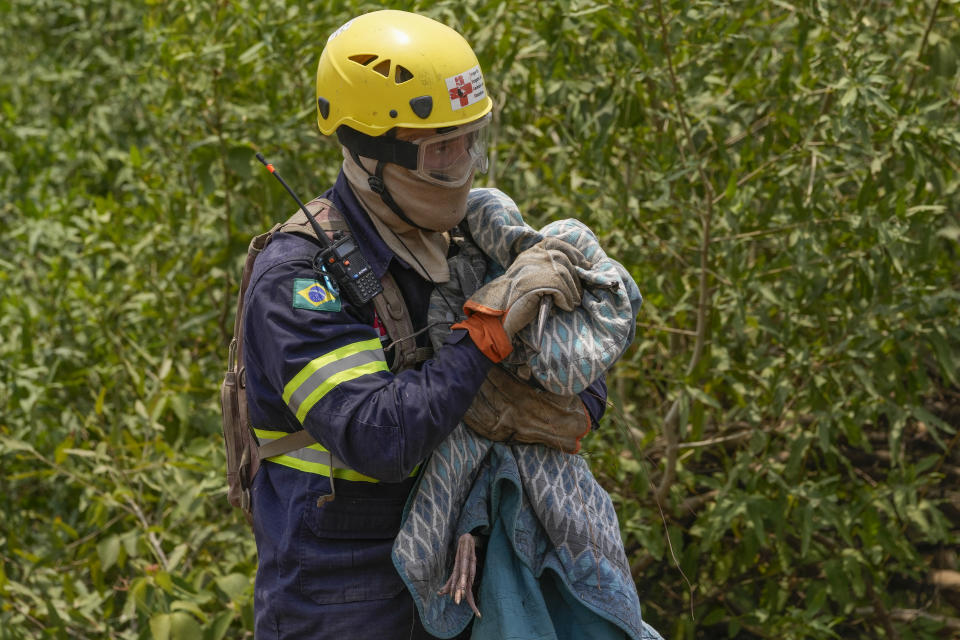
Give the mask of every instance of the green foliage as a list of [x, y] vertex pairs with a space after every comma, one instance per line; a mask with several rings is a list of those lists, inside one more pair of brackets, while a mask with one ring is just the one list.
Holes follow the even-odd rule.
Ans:
[[[592, 226], [634, 275], [646, 297], [636, 342], [609, 380], [615, 408], [586, 446], [595, 472], [614, 497], [647, 619], [668, 637], [948, 637], [958, 632], [960, 596], [932, 576], [958, 570], [960, 375], [960, 141], [957, 57], [960, 52], [960, 3], [937, 0], [888, 3], [800, 2], [467, 2], [392, 2], [396, 8], [422, 10], [462, 30], [476, 47], [496, 102], [492, 172], [484, 180], [512, 195], [532, 222], [576, 215]], [[235, 638], [252, 628], [252, 578], [256, 561], [251, 532], [226, 504], [217, 400], [240, 265], [249, 237], [292, 212], [287, 196], [255, 167], [251, 148], [263, 149], [304, 196], [324, 191], [337, 173], [339, 150], [315, 132], [313, 67], [328, 33], [376, 3], [259, 1], [118, 3], [105, 0], [0, 0], [0, 440], [0, 497], [0, 637]]]

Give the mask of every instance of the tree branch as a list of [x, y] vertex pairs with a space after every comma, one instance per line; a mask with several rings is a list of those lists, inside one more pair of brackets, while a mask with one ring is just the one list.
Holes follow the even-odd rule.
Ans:
[[[942, 0], [937, 0], [932, 11], [925, 30], [917, 56], [917, 63], [919, 64], [928, 42], [929, 35], [932, 29], [941, 1]], [[911, 79], [907, 89], [907, 94], [911, 94], [917, 75], [916, 70], [913, 71], [915, 72], [911, 74]]]
[[873, 605], [873, 610], [875, 614], [880, 621], [888, 638], [892, 640], [900, 640], [900, 636], [893, 625], [890, 614], [873, 587], [872, 581], [869, 577], [865, 581], [866, 593]]
[[150, 524], [147, 520], [145, 514], [136, 502], [128, 496], [124, 496], [132, 512], [140, 522], [149, 543], [164, 571], [168, 571], [170, 567], [167, 557], [163, 550], [159, 540], [155, 532], [150, 530]]
[[[702, 235], [701, 239], [698, 307], [696, 321], [694, 349], [686, 370], [686, 378], [691, 375], [701, 360], [706, 342], [707, 324], [710, 292], [708, 279], [710, 239], [713, 214], [714, 189], [705, 172], [703, 160], [698, 152], [691, 133], [688, 116], [684, 107], [684, 98], [676, 76], [670, 47], [666, 21], [661, 0], [657, 0], [656, 9], [671, 87], [679, 118], [689, 150], [695, 160], [699, 179], [704, 189], [703, 210], [701, 217]], [[665, 472], [655, 492], [655, 499], [659, 505], [665, 500], [675, 479], [679, 440], [679, 411], [681, 397], [674, 400], [665, 418], [663, 428], [667, 443]]]

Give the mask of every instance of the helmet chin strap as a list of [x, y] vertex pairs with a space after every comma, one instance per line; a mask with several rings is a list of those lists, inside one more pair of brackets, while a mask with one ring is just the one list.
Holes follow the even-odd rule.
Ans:
[[[362, 163], [358, 153], [351, 150], [351, 156], [356, 163], [368, 176], [368, 182], [372, 190], [377, 193], [393, 212], [405, 222], [423, 231], [437, 233], [433, 230], [425, 228], [415, 223], [406, 215], [388, 192], [382, 177], [382, 172], [385, 162], [379, 159], [376, 169], [376, 174], [371, 174]], [[416, 261], [426, 278], [435, 288], [454, 317], [458, 316], [454, 307], [430, 276], [428, 271], [398, 233], [387, 224], [387, 229], [406, 250], [409, 255]]]
[[434, 230], [421, 226], [408, 217], [392, 197], [387, 189], [383, 176], [383, 170], [385, 163], [383, 160], [377, 160], [376, 173], [372, 174], [361, 162], [359, 154], [351, 149], [350, 154], [354, 161], [368, 176], [368, 183], [372, 191], [380, 196], [382, 200], [391, 210], [395, 214], [404, 222], [424, 232], [434, 233]]

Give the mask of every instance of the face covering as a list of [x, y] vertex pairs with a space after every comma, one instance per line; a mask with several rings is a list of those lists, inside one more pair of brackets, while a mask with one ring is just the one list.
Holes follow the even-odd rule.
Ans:
[[463, 219], [466, 209], [466, 201], [472, 180], [459, 187], [451, 188], [432, 184], [418, 178], [415, 173], [392, 163], [385, 163], [383, 170], [383, 180], [390, 195], [410, 220], [427, 230], [419, 229], [401, 220], [368, 184], [369, 174], [374, 174], [377, 162], [368, 158], [361, 158], [368, 173], [356, 164], [348, 150], [344, 148], [343, 171], [354, 193], [370, 216], [380, 236], [392, 251], [424, 277], [436, 283], [448, 282], [450, 277], [446, 259], [450, 237], [445, 233]]

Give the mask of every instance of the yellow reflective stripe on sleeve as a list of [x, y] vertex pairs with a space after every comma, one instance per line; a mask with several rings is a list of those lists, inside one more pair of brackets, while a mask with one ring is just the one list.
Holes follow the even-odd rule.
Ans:
[[[305, 461], [288, 454], [269, 458], [268, 461], [309, 473], [317, 474], [327, 477], [330, 475], [329, 466], [325, 464]], [[333, 478], [350, 481], [377, 483], [381, 481], [374, 478], [369, 477], [352, 470], [334, 467], [333, 472]], [[421, 466], [417, 465], [408, 477], [416, 476]]]
[[284, 387], [283, 398], [284, 402], [288, 403], [295, 390], [302, 384], [314, 373], [328, 364], [352, 354], [368, 350], [381, 349], [381, 344], [379, 338], [372, 339], [345, 345], [311, 361]]
[[339, 384], [372, 373], [389, 370], [378, 338], [368, 340], [354, 343], [341, 347], [310, 362], [284, 387], [283, 400], [302, 424], [309, 410], [332, 389]]
[[339, 384], [359, 377], [364, 375], [381, 371], [390, 371], [385, 360], [376, 361], [354, 367], [333, 375], [329, 377], [305, 398], [297, 410], [296, 417], [302, 423], [310, 409], [332, 389]]
[[268, 430], [264, 429], [254, 428], [253, 430], [258, 439], [262, 439], [271, 440], [278, 439], [285, 436], [290, 434], [288, 432]]

